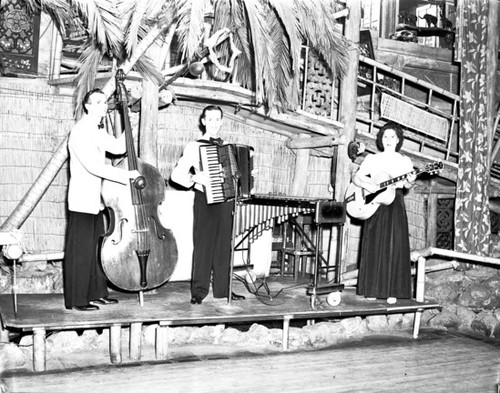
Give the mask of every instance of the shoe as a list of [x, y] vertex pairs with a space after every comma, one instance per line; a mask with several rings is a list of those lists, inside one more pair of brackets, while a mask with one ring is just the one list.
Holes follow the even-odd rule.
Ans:
[[89, 304], [90, 305], [80, 306], [76, 306], [72, 307], [73, 310], [82, 311], [95, 311], [99, 310], [99, 308], [98, 306]]
[[245, 296], [236, 294], [233, 291], [231, 294], [231, 300], [245, 300]]
[[197, 296], [193, 296], [190, 301], [191, 304], [202, 304], [202, 300], [201, 298]]
[[118, 302], [118, 300], [113, 298], [108, 298], [110, 297], [106, 296], [99, 299], [90, 301], [91, 304], [108, 305], [113, 304], [117, 304]]

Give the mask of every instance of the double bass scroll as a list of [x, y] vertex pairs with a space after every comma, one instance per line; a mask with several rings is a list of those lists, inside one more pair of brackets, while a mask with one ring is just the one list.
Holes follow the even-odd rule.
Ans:
[[127, 159], [120, 162], [117, 166], [127, 170], [137, 170], [143, 175], [126, 185], [104, 180], [102, 186], [102, 196], [110, 217], [110, 226], [104, 238], [101, 248], [101, 261], [103, 269], [108, 279], [119, 288], [130, 291], [141, 291], [155, 288], [163, 284], [171, 277], [178, 259], [177, 245], [171, 230], [163, 227], [159, 219], [158, 208], [165, 198], [164, 180], [157, 168], [143, 161], [136, 156], [128, 112], [127, 93], [123, 82], [125, 75], [119, 69], [116, 76], [117, 103], [120, 110], [127, 148]]

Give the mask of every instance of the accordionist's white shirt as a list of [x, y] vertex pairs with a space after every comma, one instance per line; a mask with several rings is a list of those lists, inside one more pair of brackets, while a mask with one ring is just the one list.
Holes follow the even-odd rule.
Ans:
[[182, 155], [176, 165], [171, 174], [171, 180], [176, 183], [186, 188], [194, 187], [196, 189], [203, 192], [204, 190], [202, 185], [194, 182], [192, 178], [193, 171], [191, 169], [193, 168], [195, 172], [196, 172], [201, 170], [200, 157], [200, 147], [205, 139], [200, 139], [200, 141], [193, 141], [188, 143], [185, 148]]

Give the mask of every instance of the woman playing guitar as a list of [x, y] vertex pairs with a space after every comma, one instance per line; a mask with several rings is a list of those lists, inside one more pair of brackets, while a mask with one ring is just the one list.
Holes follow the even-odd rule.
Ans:
[[378, 191], [378, 185], [381, 181], [407, 174], [402, 180], [389, 186], [383, 193], [379, 194], [377, 198], [382, 199], [387, 195], [388, 203], [380, 203], [373, 215], [364, 221], [361, 243], [360, 265], [358, 279], [357, 294], [370, 298], [387, 299], [388, 304], [394, 304], [398, 298], [411, 298], [411, 272], [408, 224], [403, 195], [403, 188], [411, 188], [416, 178], [411, 159], [399, 153], [404, 140], [402, 128], [398, 124], [390, 122], [383, 126], [377, 136], [377, 147], [382, 151], [376, 154], [368, 155], [353, 178], [353, 183], [357, 186], [364, 189], [369, 193], [374, 193]]

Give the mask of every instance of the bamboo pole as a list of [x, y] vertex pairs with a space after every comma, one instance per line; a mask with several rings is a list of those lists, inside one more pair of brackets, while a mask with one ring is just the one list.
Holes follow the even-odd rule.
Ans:
[[[308, 177], [308, 173], [310, 157], [310, 150], [302, 149], [297, 151], [296, 156], [295, 168], [293, 181], [290, 189], [291, 195], [304, 195], [306, 189]], [[311, 139], [306, 135], [301, 135], [305, 139]]]
[[339, 136], [314, 137], [312, 138], [295, 138], [291, 139], [286, 142], [286, 146], [291, 149], [306, 149], [311, 148], [330, 147], [336, 145], [346, 144], [346, 140], [344, 134]]
[[[498, 123], [498, 116], [495, 121], [496, 110], [495, 93], [497, 81], [497, 69], [499, 45], [498, 34], [498, 1], [489, 1], [488, 18], [488, 30], [486, 62], [487, 66], [487, 74], [486, 78], [487, 88], [487, 98], [488, 96], [486, 111], [487, 116], [488, 144], [491, 150]], [[495, 157], [490, 155], [490, 167]], [[500, 109], [498, 113], [500, 116]]]
[[[340, 89], [340, 122], [344, 124], [343, 135], [347, 141], [354, 140], [356, 133], [357, 84], [358, 75], [359, 52], [358, 47], [360, 39], [361, 13], [361, 0], [353, 0], [349, 2], [349, 15], [346, 19], [345, 26], [345, 37], [355, 44], [348, 52], [348, 65], [346, 74], [341, 82]], [[337, 156], [331, 159], [336, 159], [335, 188], [334, 200], [343, 200], [345, 191], [350, 183], [353, 163], [350, 160], [348, 154], [348, 144], [338, 146]], [[342, 241], [343, 246], [343, 250], [341, 251], [340, 272], [345, 271], [346, 264], [345, 259], [349, 236], [349, 219], [346, 223]]]

